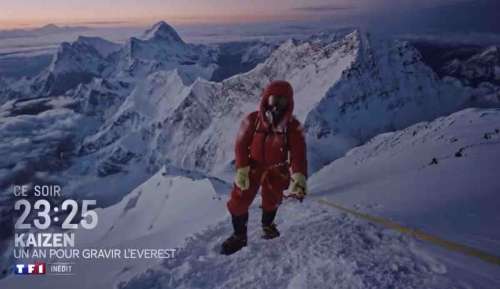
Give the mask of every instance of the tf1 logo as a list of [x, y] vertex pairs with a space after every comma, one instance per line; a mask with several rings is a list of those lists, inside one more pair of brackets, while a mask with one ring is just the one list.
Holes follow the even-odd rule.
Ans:
[[46, 264], [42, 262], [36, 262], [33, 264], [16, 264], [15, 269], [15, 274], [22, 275], [38, 275], [45, 274], [46, 272]]

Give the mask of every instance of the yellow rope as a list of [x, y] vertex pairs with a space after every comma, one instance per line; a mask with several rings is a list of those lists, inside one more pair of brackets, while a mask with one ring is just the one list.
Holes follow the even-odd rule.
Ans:
[[400, 232], [420, 240], [426, 241], [451, 251], [460, 253], [469, 256], [477, 258], [489, 263], [500, 266], [500, 257], [488, 253], [484, 251], [438, 237], [424, 232], [420, 230], [406, 227], [392, 221], [353, 210], [324, 199], [315, 199], [316, 202], [332, 207], [360, 218]]

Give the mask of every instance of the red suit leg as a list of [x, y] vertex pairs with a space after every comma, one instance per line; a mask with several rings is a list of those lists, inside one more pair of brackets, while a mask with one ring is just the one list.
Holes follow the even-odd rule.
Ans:
[[273, 179], [268, 177], [264, 181], [262, 185], [262, 207], [264, 210], [269, 212], [277, 209], [281, 203], [283, 198], [283, 192], [280, 190], [275, 189], [276, 185], [275, 183], [273, 187]]
[[242, 191], [235, 185], [233, 185], [233, 190], [232, 190], [230, 199], [227, 203], [227, 207], [232, 216], [240, 216], [248, 213], [248, 209], [253, 201], [255, 197], [260, 186], [260, 179], [262, 174], [262, 170], [258, 168], [251, 168], [249, 175], [250, 181], [250, 186], [248, 190]]

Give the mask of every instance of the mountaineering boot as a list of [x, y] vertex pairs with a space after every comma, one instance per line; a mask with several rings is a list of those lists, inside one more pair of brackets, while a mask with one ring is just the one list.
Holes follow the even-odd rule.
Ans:
[[278, 230], [276, 226], [273, 222], [275, 218], [277, 211], [278, 210], [271, 211], [267, 211], [263, 210], [262, 213], [262, 225], [263, 233], [262, 238], [265, 239], [272, 239], [276, 238], [280, 236], [280, 232]]
[[223, 242], [221, 250], [221, 254], [226, 255], [230, 255], [238, 251], [247, 245], [247, 231], [248, 213], [240, 216], [232, 216], [232, 222], [234, 233], [227, 239]]

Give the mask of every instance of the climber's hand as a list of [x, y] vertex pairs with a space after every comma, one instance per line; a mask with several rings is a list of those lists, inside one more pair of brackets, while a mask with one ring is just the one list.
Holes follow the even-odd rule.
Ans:
[[235, 184], [240, 190], [244, 191], [249, 189], [250, 185], [250, 181], [249, 176], [250, 168], [249, 166], [245, 166], [247, 167], [238, 168], [236, 172], [235, 181], [234, 179]]
[[307, 187], [306, 178], [303, 174], [299, 173], [293, 173], [291, 177], [291, 183], [290, 187], [291, 195], [295, 198], [302, 202], [305, 197], [307, 193]]

